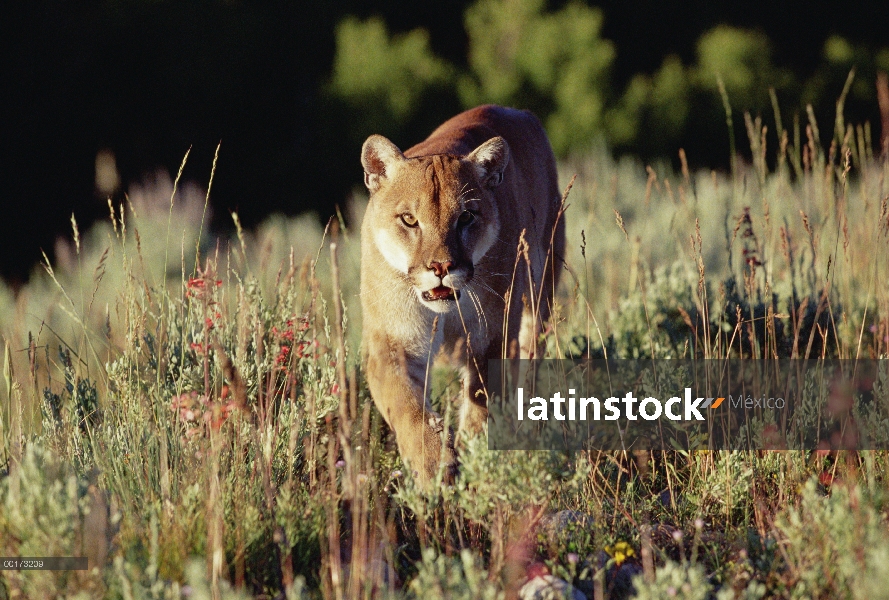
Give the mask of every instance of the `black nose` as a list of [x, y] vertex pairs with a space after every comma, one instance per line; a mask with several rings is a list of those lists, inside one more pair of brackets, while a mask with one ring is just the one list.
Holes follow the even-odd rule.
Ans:
[[453, 264], [452, 261], [447, 261], [443, 263], [435, 261], [430, 263], [430, 269], [433, 271], [435, 275], [439, 277], [443, 277], [449, 270]]

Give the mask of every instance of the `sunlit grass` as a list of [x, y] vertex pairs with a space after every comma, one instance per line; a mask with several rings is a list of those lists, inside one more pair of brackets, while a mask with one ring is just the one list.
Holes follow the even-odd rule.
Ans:
[[[109, 219], [58, 243], [54, 262], [37, 271], [16, 296], [0, 284], [0, 328], [5, 346], [0, 465], [0, 556], [87, 554], [95, 570], [89, 573], [0, 571], [0, 596], [145, 598], [266, 597], [508, 597], [518, 592], [530, 568], [571, 582], [592, 597], [624, 597], [626, 581], [639, 572], [639, 597], [705, 597], [710, 589], [725, 597], [879, 597], [866, 583], [882, 577], [888, 551], [885, 512], [887, 453], [662, 453], [561, 455], [525, 452], [491, 453], [481, 439], [460, 440], [462, 471], [454, 486], [423, 495], [408, 477], [361, 380], [358, 289], [360, 198], [354, 201], [349, 227], [319, 225], [317, 219], [272, 217], [259, 227], [222, 240], [206, 229], [203, 190], [159, 176], [109, 207]], [[768, 159], [739, 164], [733, 176], [612, 160], [603, 150], [561, 166], [563, 182], [579, 174], [568, 200], [566, 269], [547, 345], [549, 356], [828, 356], [885, 358], [889, 352], [889, 217], [886, 160], [841, 145], [825, 152], [803, 134], [804, 148], [762, 149], [760, 124], [750, 120], [751, 155]], [[432, 393], [447, 410], [454, 379], [442, 372]]]

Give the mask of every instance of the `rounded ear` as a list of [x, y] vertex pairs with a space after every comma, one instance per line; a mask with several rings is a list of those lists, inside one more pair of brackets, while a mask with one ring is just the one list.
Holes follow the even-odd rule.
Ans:
[[510, 156], [509, 146], [504, 138], [499, 136], [489, 140], [482, 144], [466, 157], [466, 160], [474, 164], [479, 178], [483, 185], [490, 188], [496, 187], [502, 182], [504, 172], [509, 162]]
[[379, 189], [381, 179], [391, 175], [393, 166], [406, 158], [399, 148], [388, 139], [380, 135], [372, 135], [363, 143], [361, 159], [365, 175], [365, 184], [371, 193]]

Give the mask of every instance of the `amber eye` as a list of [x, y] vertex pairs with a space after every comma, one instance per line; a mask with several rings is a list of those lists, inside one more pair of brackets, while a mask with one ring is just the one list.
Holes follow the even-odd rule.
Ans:
[[404, 224], [409, 227], [415, 227], [418, 225], [418, 221], [416, 217], [409, 213], [404, 213], [399, 216]]
[[458, 223], [465, 226], [471, 223], [475, 220], [475, 214], [469, 211], [464, 211], [458, 218]]

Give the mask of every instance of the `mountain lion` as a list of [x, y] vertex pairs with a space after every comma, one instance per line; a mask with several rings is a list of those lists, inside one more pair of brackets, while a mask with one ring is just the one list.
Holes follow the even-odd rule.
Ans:
[[452, 473], [455, 463], [451, 436], [443, 436], [442, 419], [432, 411], [428, 400], [432, 359], [442, 357], [462, 371], [463, 395], [459, 428], [479, 432], [487, 419], [485, 380], [488, 358], [533, 357], [537, 349], [540, 326], [549, 316], [554, 289], [558, 282], [564, 245], [564, 228], [554, 155], [540, 121], [529, 112], [489, 105], [469, 110], [445, 122], [424, 141], [403, 153], [390, 140], [375, 134], [364, 142], [361, 158], [370, 199], [362, 227], [361, 297], [363, 312], [363, 336], [370, 392], [380, 411], [395, 433], [401, 455], [423, 483], [431, 481], [442, 462]]

